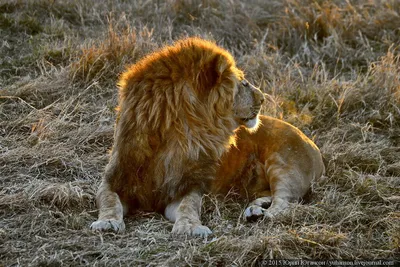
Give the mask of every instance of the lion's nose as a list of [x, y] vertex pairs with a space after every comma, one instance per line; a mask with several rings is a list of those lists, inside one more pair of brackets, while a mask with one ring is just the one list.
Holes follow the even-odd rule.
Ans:
[[265, 102], [265, 98], [263, 93], [261, 91], [257, 91], [256, 94], [256, 100], [258, 100], [258, 105], [260, 105], [260, 106]]
[[255, 87], [253, 87], [253, 94], [255, 102], [255, 104], [260, 105], [260, 106], [264, 103], [265, 99], [263, 92], [259, 89]]

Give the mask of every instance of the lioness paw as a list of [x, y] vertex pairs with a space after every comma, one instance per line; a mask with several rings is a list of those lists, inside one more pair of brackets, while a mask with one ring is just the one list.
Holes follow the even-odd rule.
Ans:
[[261, 207], [256, 205], [252, 205], [252, 206], [247, 207], [244, 213], [244, 215], [247, 221], [252, 222], [257, 221], [263, 214], [265, 209], [264, 209]]
[[249, 204], [244, 213], [244, 215], [247, 221], [252, 222], [256, 221], [260, 218], [263, 217], [268, 217], [270, 218], [274, 216], [269, 212], [268, 213], [268, 208], [270, 208], [272, 201], [272, 197], [262, 197], [256, 199]]
[[119, 232], [123, 232], [125, 229], [125, 225], [123, 221], [121, 220], [109, 219], [111, 220], [98, 220], [92, 223], [90, 227], [92, 231], [104, 231], [111, 230], [118, 233]]
[[261, 207], [265, 209], [267, 209], [271, 206], [272, 202], [272, 197], [261, 197], [256, 199], [249, 204], [249, 206], [253, 206], [253, 205]]
[[266, 209], [257, 205], [252, 205], [248, 207], [247, 207], [244, 213], [244, 215], [247, 221], [250, 222], [254, 222], [261, 218], [271, 218], [275, 216], [267, 210], [269, 209]]
[[212, 231], [206, 226], [204, 226], [200, 224], [182, 223], [176, 222], [173, 227], [172, 232], [173, 235], [184, 235], [195, 236], [206, 237], [212, 234]]

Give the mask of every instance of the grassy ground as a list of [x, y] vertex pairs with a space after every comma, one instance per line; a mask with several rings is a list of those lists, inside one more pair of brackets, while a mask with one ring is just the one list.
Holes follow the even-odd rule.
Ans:
[[[258, 264], [263, 259], [400, 259], [400, 0], [369, 1], [255, 0], [248, 1], [186, 0], [151, 1], [19, 0], [0, 0], [0, 199], [0, 266], [88, 266], [153, 265], [177, 266], [224, 265], [244, 266]], [[111, 147], [117, 97], [116, 80], [127, 64], [133, 63], [147, 53], [181, 37], [194, 35], [211, 39], [232, 52], [249, 79], [272, 97], [263, 112], [294, 124], [312, 138], [321, 149], [326, 165], [326, 176], [313, 185], [314, 192], [309, 203], [293, 205], [291, 211], [273, 220], [250, 224], [243, 220], [242, 213], [246, 204], [236, 201], [234, 196], [220, 198], [205, 196], [203, 222], [214, 231], [214, 237], [206, 239], [170, 237], [172, 225], [159, 214], [140, 213], [126, 219], [127, 229], [125, 234], [93, 233], [88, 228], [97, 215], [94, 198]]]

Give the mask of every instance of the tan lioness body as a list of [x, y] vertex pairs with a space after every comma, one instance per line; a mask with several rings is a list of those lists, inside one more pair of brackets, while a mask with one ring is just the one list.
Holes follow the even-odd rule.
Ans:
[[236, 147], [232, 147], [223, 157], [212, 187], [212, 192], [218, 194], [226, 194], [233, 189], [246, 199], [253, 200], [245, 211], [245, 217], [250, 220], [260, 216], [272, 217], [287, 208], [289, 203], [301, 199], [308, 191], [313, 180], [320, 178], [324, 171], [324, 166], [320, 152], [315, 144], [297, 128], [283, 121], [267, 116], [260, 116], [261, 125], [255, 132], [249, 132], [245, 127], [240, 127], [236, 132], [237, 138]]

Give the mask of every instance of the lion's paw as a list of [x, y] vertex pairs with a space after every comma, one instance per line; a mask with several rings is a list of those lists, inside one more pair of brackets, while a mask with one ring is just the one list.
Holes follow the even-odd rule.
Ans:
[[176, 222], [173, 227], [172, 232], [173, 235], [186, 235], [195, 236], [206, 237], [212, 234], [212, 231], [206, 226], [204, 226], [200, 224], [184, 223], [180, 222]]
[[212, 232], [207, 226], [199, 225], [193, 228], [195, 229], [192, 229], [192, 233], [194, 236], [207, 237], [207, 236], [212, 234]]
[[123, 232], [125, 229], [125, 225], [123, 221], [121, 220], [109, 219], [111, 220], [98, 220], [92, 223], [90, 227], [92, 231], [106, 231], [111, 230], [115, 232]]

